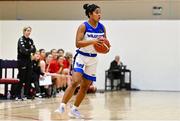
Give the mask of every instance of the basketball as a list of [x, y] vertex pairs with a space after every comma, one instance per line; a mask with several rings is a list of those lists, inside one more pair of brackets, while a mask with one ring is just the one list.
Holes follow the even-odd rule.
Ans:
[[99, 53], [105, 54], [109, 52], [111, 46], [109, 42], [106, 38], [101, 37], [99, 40], [99, 41], [103, 41], [103, 43], [102, 44], [96, 43], [98, 44], [94, 44], [94, 46], [95, 50]]

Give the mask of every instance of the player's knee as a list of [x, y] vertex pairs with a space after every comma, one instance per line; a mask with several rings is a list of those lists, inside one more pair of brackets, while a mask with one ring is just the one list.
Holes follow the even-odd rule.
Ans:
[[77, 87], [79, 83], [77, 82], [72, 82], [71, 85], [74, 89], [75, 88]]
[[80, 91], [87, 92], [89, 86], [87, 85], [82, 85], [84, 86], [81, 85], [80, 89], [82, 90]]

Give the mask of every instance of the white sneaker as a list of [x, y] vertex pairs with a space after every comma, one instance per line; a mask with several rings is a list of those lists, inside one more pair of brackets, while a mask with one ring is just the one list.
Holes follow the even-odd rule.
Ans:
[[77, 109], [71, 109], [71, 111], [67, 114], [72, 118], [83, 118], [83, 117]]
[[25, 97], [21, 98], [22, 101], [26, 101], [27, 99], [27, 97]]
[[61, 114], [63, 114], [65, 111], [65, 107], [64, 106], [60, 106], [59, 108], [54, 111]]
[[16, 97], [15, 96], [15, 101], [17, 101], [22, 100], [20, 98]]
[[40, 93], [36, 93], [35, 97], [42, 98], [41, 94]]

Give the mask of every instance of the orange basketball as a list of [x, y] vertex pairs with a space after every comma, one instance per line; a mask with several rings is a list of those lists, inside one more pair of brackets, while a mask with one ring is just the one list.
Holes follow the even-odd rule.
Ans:
[[104, 54], [108, 53], [110, 49], [110, 45], [109, 41], [105, 38], [100, 38], [99, 42], [100, 41], [104, 41], [103, 42], [102, 44], [96, 43], [98, 44], [94, 44], [94, 46], [95, 50], [99, 53], [103, 53]]

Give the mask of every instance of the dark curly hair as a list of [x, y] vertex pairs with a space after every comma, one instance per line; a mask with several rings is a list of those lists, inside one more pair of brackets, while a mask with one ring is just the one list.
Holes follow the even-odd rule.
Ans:
[[90, 17], [89, 14], [90, 12], [92, 14], [97, 8], [101, 8], [100, 7], [94, 4], [88, 5], [90, 4], [84, 4], [83, 7], [85, 9], [85, 13], [88, 18]]

